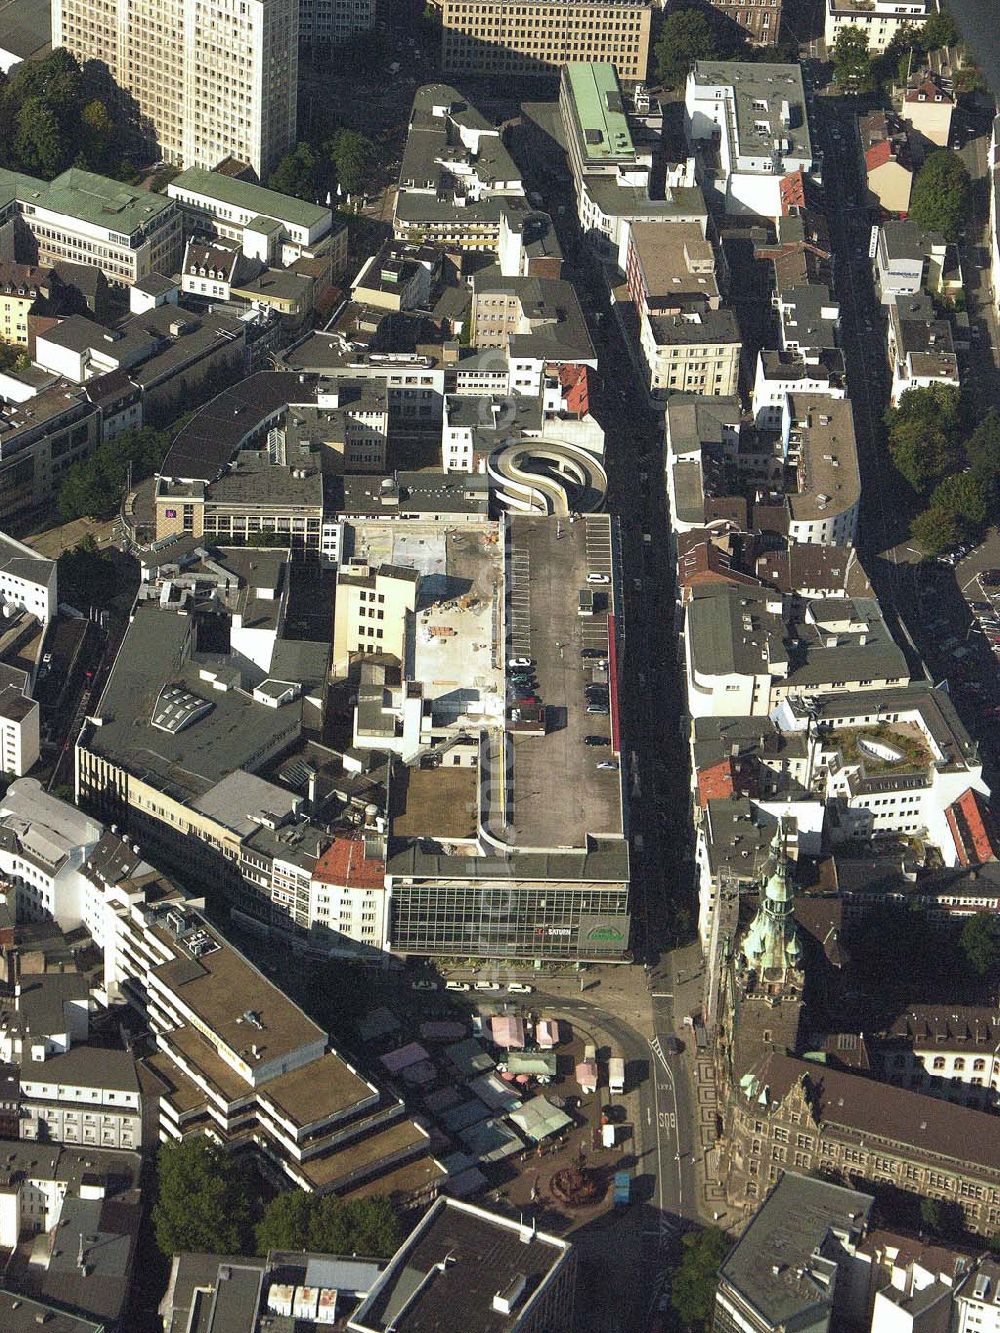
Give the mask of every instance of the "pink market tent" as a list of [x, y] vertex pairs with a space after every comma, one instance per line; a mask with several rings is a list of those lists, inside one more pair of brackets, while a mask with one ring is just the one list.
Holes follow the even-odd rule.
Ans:
[[389, 1073], [398, 1073], [410, 1066], [429, 1059], [429, 1055], [425, 1048], [415, 1041], [394, 1050], [381, 1057], [381, 1062]]
[[536, 1028], [536, 1038], [538, 1045], [541, 1049], [551, 1049], [559, 1044], [561, 1038], [558, 1019], [541, 1018], [538, 1022]]
[[576, 1065], [575, 1075], [580, 1088], [584, 1093], [596, 1091], [598, 1080], [598, 1071], [596, 1062], [590, 1061], [582, 1061]]
[[505, 1049], [523, 1049], [525, 1042], [525, 1032], [523, 1020], [519, 1017], [511, 1015], [496, 1015], [491, 1018], [492, 1038], [495, 1044]]

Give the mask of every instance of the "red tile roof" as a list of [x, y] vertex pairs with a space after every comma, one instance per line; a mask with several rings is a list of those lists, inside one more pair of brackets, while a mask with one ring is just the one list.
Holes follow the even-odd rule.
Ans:
[[364, 841], [360, 838], [337, 837], [318, 860], [313, 877], [321, 882], [347, 887], [384, 888], [385, 864], [384, 857], [366, 858]]
[[560, 383], [565, 391], [564, 396], [566, 410], [581, 417], [589, 413], [589, 383], [588, 366], [568, 364], [560, 367], [559, 374]]
[[866, 168], [869, 173], [886, 164], [892, 160], [894, 155], [892, 143], [887, 139], [874, 144], [866, 150], [865, 156]]
[[965, 866], [998, 859], [997, 836], [991, 814], [980, 793], [969, 787], [946, 811], [946, 816], [955, 844], [960, 865]]
[[783, 177], [780, 186], [780, 195], [783, 215], [788, 215], [792, 207], [804, 207], [806, 203], [804, 178], [801, 169]]

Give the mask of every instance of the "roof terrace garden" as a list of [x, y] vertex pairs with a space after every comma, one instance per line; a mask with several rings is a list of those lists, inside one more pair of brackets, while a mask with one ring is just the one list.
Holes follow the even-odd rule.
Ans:
[[911, 772], [924, 772], [933, 761], [933, 756], [917, 728], [909, 724], [896, 724], [883, 723], [873, 726], [837, 730], [836, 744], [845, 765], [860, 765], [867, 775], [893, 775]]

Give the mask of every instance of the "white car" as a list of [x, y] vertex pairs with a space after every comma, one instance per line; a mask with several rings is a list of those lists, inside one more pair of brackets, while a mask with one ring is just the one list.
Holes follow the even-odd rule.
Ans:
[[602, 573], [591, 573], [587, 575], [587, 584], [606, 585], [610, 583], [610, 576]]
[[493, 992], [501, 990], [500, 983], [488, 981], [476, 981], [474, 989], [477, 991], [482, 991]]
[[529, 994], [533, 993], [534, 988], [530, 985], [518, 982], [512, 982], [507, 985], [507, 993]]
[[469, 983], [451, 980], [446, 982], [445, 989], [449, 991], [467, 992], [471, 989]]
[[534, 665], [533, 659], [523, 656], [513, 657], [508, 659], [508, 668], [512, 669], [529, 668]]

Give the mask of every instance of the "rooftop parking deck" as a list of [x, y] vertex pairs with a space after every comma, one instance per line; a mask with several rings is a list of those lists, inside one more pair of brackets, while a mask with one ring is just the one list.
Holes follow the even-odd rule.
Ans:
[[[614, 614], [614, 585], [611, 520], [605, 515], [595, 515], [558, 523], [549, 518], [516, 517], [509, 521], [508, 538], [508, 655], [534, 658], [539, 692], [546, 707], [546, 736], [509, 735], [513, 751], [513, 804], [509, 819], [515, 845], [524, 850], [582, 846], [588, 835], [621, 837], [623, 829], [619, 771], [598, 769], [597, 764], [617, 758], [612, 742], [611, 715], [588, 714], [585, 686], [608, 678], [600, 663], [607, 660], [609, 614]], [[594, 594], [594, 614], [579, 615], [580, 591]], [[605, 746], [586, 746], [587, 735], [608, 738]], [[588, 574], [608, 577], [607, 584], [587, 584]], [[582, 650], [590, 650], [602, 656], [581, 657]]]

